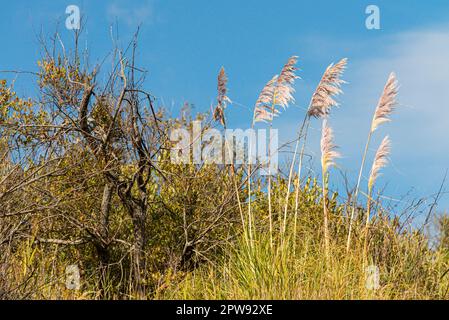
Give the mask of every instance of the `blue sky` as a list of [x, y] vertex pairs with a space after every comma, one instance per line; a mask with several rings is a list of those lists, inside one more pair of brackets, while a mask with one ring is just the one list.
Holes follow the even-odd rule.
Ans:
[[[411, 191], [407, 199], [430, 196], [437, 191], [449, 163], [449, 2], [445, 0], [433, 0], [431, 4], [421, 1], [400, 0], [390, 1], [331, 0], [299, 1], [198, 0], [186, 1], [151, 0], [73, 1], [2, 1], [0, 15], [0, 28], [2, 32], [2, 49], [0, 53], [0, 70], [36, 70], [35, 62], [39, 57], [38, 35], [42, 29], [45, 34], [51, 34], [59, 21], [61, 37], [68, 39], [71, 33], [64, 28], [65, 8], [72, 4], [78, 5], [87, 22], [83, 45], [88, 45], [94, 63], [99, 62], [108, 54], [111, 44], [109, 30], [111, 24], [117, 22], [121, 41], [126, 45], [138, 24], [142, 25], [138, 57], [140, 65], [149, 71], [147, 86], [169, 110], [176, 114], [184, 102], [194, 103], [196, 111], [207, 111], [216, 94], [216, 76], [221, 65], [225, 66], [229, 79], [230, 98], [236, 103], [227, 109], [230, 126], [247, 128], [252, 115], [252, 108], [261, 88], [282, 66], [290, 55], [298, 55], [301, 79], [297, 83], [296, 103], [274, 122], [274, 127], [279, 129], [281, 140], [286, 141], [293, 137], [313, 91], [327, 65], [344, 57], [349, 58], [349, 66], [344, 78], [349, 83], [343, 87], [345, 93], [338, 99], [342, 106], [333, 112], [330, 121], [343, 157], [338, 161], [340, 169], [347, 173], [351, 183], [355, 179], [371, 116], [388, 75], [392, 71], [396, 72], [401, 86], [399, 99], [400, 105], [392, 121], [377, 132], [370, 153], [372, 155], [383, 136], [389, 134], [393, 143], [391, 163], [379, 181], [379, 185], [386, 185], [385, 201], [402, 207], [401, 196]], [[365, 25], [365, 8], [372, 3], [380, 8], [381, 30], [366, 30]], [[32, 93], [35, 89], [28, 75], [20, 75], [16, 80], [16, 89], [23, 94]], [[319, 122], [312, 125], [309, 153], [318, 157]], [[449, 195], [444, 195], [440, 203], [440, 210], [449, 209]], [[336, 188], [342, 184], [341, 176], [335, 173], [333, 184]], [[316, 163], [311, 163], [310, 170], [317, 169]]]

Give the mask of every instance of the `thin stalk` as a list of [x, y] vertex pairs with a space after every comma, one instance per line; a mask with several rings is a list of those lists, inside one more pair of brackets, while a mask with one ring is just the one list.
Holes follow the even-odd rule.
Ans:
[[[248, 188], [248, 219], [249, 237], [251, 245], [252, 246], [253, 241], [252, 226], [253, 218], [252, 220], [251, 205], [251, 174], [252, 176], [251, 169], [251, 151], [252, 142], [253, 141], [249, 141], [248, 158], [248, 169], [247, 176]], [[254, 117], [253, 115], [253, 120], [252, 122], [251, 129], [254, 129]], [[250, 134], [250, 140], [251, 140], [252, 136]]]
[[328, 174], [324, 171], [322, 171], [322, 178], [323, 198], [323, 203], [324, 223], [324, 231], [325, 249], [325, 253], [327, 261], [329, 264], [330, 254], [330, 242], [328, 221], [329, 219], [328, 215], [327, 200], [328, 196], [327, 193], [326, 178], [326, 174]]
[[307, 116], [306, 126], [305, 129], [304, 138], [299, 158], [298, 169], [297, 179], [295, 189], [295, 204], [294, 225], [294, 233], [296, 236], [297, 221], [299, 205], [299, 193], [301, 177], [302, 165], [305, 148], [307, 140], [308, 130], [310, 122], [310, 118], [311, 117]]
[[366, 143], [359, 172], [357, 183], [354, 195], [353, 204], [351, 209], [351, 213], [349, 225], [349, 229], [346, 247], [346, 252], [348, 252], [350, 248], [351, 237], [352, 233], [352, 228], [355, 211], [355, 208], [357, 204], [359, 190], [360, 188], [361, 179], [364, 167], [366, 160], [368, 150], [372, 135], [373, 131], [371, 130], [370, 129]]
[[[273, 247], [273, 231], [272, 214], [271, 193], [271, 135], [269, 131], [268, 153], [268, 195], [269, 215], [269, 220], [270, 244], [271, 250]], [[270, 131], [272, 127], [272, 122], [270, 122]]]
[[[288, 208], [290, 189], [291, 182], [293, 175], [294, 166], [296, 162], [296, 157], [300, 141], [308, 116], [306, 115], [300, 128], [297, 139], [294, 152], [293, 157], [290, 168], [288, 179], [287, 189], [286, 193], [284, 211], [284, 215], [283, 232], [287, 231], [286, 230], [286, 224]], [[296, 215], [295, 217], [295, 226], [296, 224]]]
[[271, 111], [272, 117], [270, 123], [269, 129], [270, 129], [269, 135], [268, 148], [268, 171], [269, 169], [268, 176], [268, 195], [269, 217], [270, 239], [270, 245], [272, 249], [273, 247], [273, 230], [272, 213], [271, 192], [271, 134], [272, 124], [274, 117], [275, 111], [275, 107], [277, 102], [276, 98], [277, 92], [275, 89], [273, 93], [273, 98], [271, 107]]
[[368, 247], [369, 227], [370, 219], [371, 203], [372, 189], [370, 186], [368, 193], [367, 208], [365, 225], [364, 246], [363, 254], [364, 260], [366, 265], [368, 260], [367, 254], [368, 252]]
[[[270, 173], [269, 171], [268, 182], [268, 196], [269, 214], [269, 223], [270, 241], [270, 247], [273, 248], [273, 228], [272, 217], [271, 198], [271, 171]], [[270, 169], [268, 170], [270, 171]]]
[[242, 223], [242, 225], [244, 229], [244, 234], [245, 240], [248, 244], [248, 237], [247, 230], [245, 224], [244, 216], [243, 215], [243, 211], [240, 198], [239, 191], [235, 177], [235, 169], [233, 164], [231, 164], [232, 176], [233, 181], [237, 199], [239, 208], [240, 215]]
[[[248, 244], [248, 231], [245, 225], [245, 221], [239, 193], [239, 190], [235, 176], [235, 169], [233, 161], [234, 161], [233, 157], [233, 153], [232, 153], [231, 166], [230, 165], [231, 173], [231, 177], [233, 181], [235, 191], [238, 203], [241, 220], [244, 233], [245, 242]], [[233, 152], [232, 151], [229, 145], [228, 145], [226, 137], [225, 138], [225, 148], [227, 148], [229, 154], [230, 153]], [[223, 127], [226, 133], [226, 126], [224, 123]]]

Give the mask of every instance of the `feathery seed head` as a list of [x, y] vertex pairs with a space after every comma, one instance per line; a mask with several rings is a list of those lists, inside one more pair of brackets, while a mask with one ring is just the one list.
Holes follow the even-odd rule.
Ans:
[[221, 125], [225, 126], [226, 124], [225, 116], [224, 115], [224, 111], [218, 104], [213, 111], [213, 116], [214, 120], [221, 123]]
[[227, 89], [227, 84], [228, 80], [224, 67], [222, 67], [218, 75], [218, 82], [217, 87], [218, 95], [217, 99], [219, 104], [227, 103], [231, 103], [231, 101], [227, 95], [228, 87]]
[[338, 106], [338, 103], [332, 97], [342, 93], [341, 86], [346, 82], [340, 79], [340, 78], [346, 68], [347, 63], [347, 59], [345, 58], [334, 65], [334, 64], [329, 65], [323, 75], [312, 97], [309, 107], [308, 111], [308, 115], [313, 117], [318, 118], [324, 117], [328, 115], [330, 110], [333, 106]]
[[282, 107], [282, 109], [286, 109], [290, 103], [294, 101], [293, 93], [295, 92], [293, 86], [295, 79], [299, 78], [294, 72], [298, 69], [294, 66], [297, 62], [297, 56], [291, 56], [282, 69], [280, 74], [273, 77], [265, 86], [261, 92], [255, 106], [254, 118], [254, 122], [268, 122], [272, 121], [274, 117], [280, 114], [280, 110], [275, 107]]
[[386, 136], [381, 143], [376, 153], [373, 164], [371, 170], [368, 185], [369, 189], [372, 190], [371, 189], [379, 175], [379, 172], [381, 168], [385, 167], [388, 163], [388, 157], [391, 151], [391, 144], [390, 140], [388, 136]]
[[218, 75], [217, 89], [218, 93], [217, 98], [217, 104], [214, 110], [213, 115], [215, 121], [219, 121], [225, 127], [225, 118], [224, 111], [228, 103], [232, 103], [232, 102], [227, 95], [227, 90], [228, 92], [227, 85], [228, 79], [226, 75], [224, 67], [222, 67]]
[[371, 132], [374, 132], [382, 123], [391, 121], [389, 117], [394, 110], [397, 104], [396, 99], [398, 91], [398, 83], [395, 74], [391, 73], [384, 88], [381, 98], [380, 98], [377, 106], [375, 112], [373, 119], [371, 128]]
[[338, 147], [333, 142], [334, 137], [333, 134], [333, 130], [327, 125], [327, 121], [323, 120], [322, 130], [321, 145], [321, 162], [323, 174], [327, 172], [329, 167], [336, 164], [334, 162], [335, 158], [339, 158], [340, 154], [334, 150]]
[[269, 122], [273, 120], [273, 118], [276, 114], [271, 111], [271, 102], [272, 102], [275, 89], [275, 85], [279, 75], [275, 75], [265, 86], [262, 90], [256, 102], [254, 114], [254, 122]]
[[298, 58], [297, 56], [293, 56], [289, 58], [289, 59], [282, 69], [278, 79], [279, 84], [280, 83], [288, 83], [292, 85], [294, 84], [295, 79], [300, 78], [294, 73], [299, 69], [294, 65], [296, 65]]

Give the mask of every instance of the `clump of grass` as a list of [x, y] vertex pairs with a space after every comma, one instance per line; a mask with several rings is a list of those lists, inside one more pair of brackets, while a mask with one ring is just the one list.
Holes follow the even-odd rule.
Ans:
[[398, 85], [395, 74], [391, 73], [384, 88], [374, 113], [365, 147], [362, 158], [362, 160], [354, 193], [350, 217], [350, 223], [347, 241], [347, 252], [350, 249], [352, 232], [352, 227], [355, 211], [357, 204], [361, 180], [366, 159], [372, 136], [375, 130], [383, 123], [390, 121], [390, 117], [395, 108], [396, 104], [397, 104], [396, 99], [398, 91]]
[[[317, 200], [317, 205], [304, 212], [299, 218], [298, 229], [299, 237], [293, 234], [291, 229], [287, 229], [284, 242], [273, 250], [270, 245], [269, 234], [260, 229], [256, 229], [253, 247], [246, 246], [243, 238], [230, 244], [224, 256], [213, 264], [206, 265], [188, 274], [183, 278], [173, 282], [160, 294], [159, 299], [442, 299], [449, 284], [448, 278], [441, 277], [449, 264], [442, 252], [430, 250], [423, 235], [415, 233], [398, 233], [394, 221], [383, 218], [373, 222], [373, 236], [376, 247], [371, 253], [380, 273], [380, 287], [373, 289], [366, 285], [366, 267], [362, 251], [364, 241], [363, 237], [354, 237], [353, 242], [354, 249], [347, 253], [345, 243], [346, 235], [335, 231], [347, 225], [344, 220], [334, 219], [330, 221], [329, 229], [334, 238], [329, 245], [330, 252], [329, 261], [322, 258], [326, 256], [325, 247], [321, 246], [324, 236], [316, 227], [320, 210]], [[354, 234], [363, 234], [364, 224], [354, 223]], [[338, 213], [334, 207], [329, 213], [335, 217]], [[296, 241], [296, 253], [293, 249], [294, 245]]]
[[329, 216], [327, 204], [327, 198], [328, 196], [326, 178], [328, 174], [328, 170], [330, 166], [334, 165], [334, 159], [341, 155], [335, 150], [336, 146], [333, 141], [333, 132], [331, 128], [327, 125], [327, 120], [324, 120], [322, 126], [321, 149], [321, 157], [322, 177], [323, 199], [324, 226], [324, 230], [325, 250], [326, 258], [329, 262], [330, 248], [329, 219]]
[[297, 220], [299, 204], [299, 193], [301, 177], [302, 163], [305, 150], [309, 125], [311, 117], [320, 118], [328, 115], [331, 108], [339, 104], [334, 99], [335, 96], [342, 93], [341, 86], [344, 82], [341, 78], [347, 64], [347, 59], [345, 58], [335, 64], [330, 64], [326, 69], [316, 89], [312, 96], [308, 109], [298, 133], [298, 135], [288, 177], [286, 196], [284, 208], [284, 230], [286, 224], [291, 182], [293, 177], [293, 172], [301, 139], [304, 138], [299, 156], [299, 160], [297, 172], [297, 177], [295, 187], [295, 206], [293, 227], [295, 231], [297, 227]]
[[381, 143], [376, 153], [373, 164], [371, 169], [369, 178], [368, 183], [368, 194], [366, 216], [365, 231], [365, 235], [364, 256], [367, 251], [368, 240], [369, 234], [369, 227], [372, 199], [371, 201], [373, 187], [375, 182], [378, 177], [380, 173], [379, 172], [382, 168], [386, 166], [388, 162], [388, 157], [390, 153], [391, 149], [391, 144], [390, 140], [388, 136], [386, 136]]
[[[296, 79], [299, 78], [295, 73], [297, 70], [296, 65], [298, 57], [296, 56], [291, 56], [283, 67], [279, 75], [275, 75], [265, 86], [261, 92], [255, 104], [253, 124], [259, 122], [268, 122], [271, 130], [273, 119], [281, 113], [280, 109], [286, 109], [289, 105], [295, 101], [293, 95], [295, 91], [293, 85]], [[270, 228], [270, 244], [273, 248], [273, 224], [272, 213], [271, 190], [271, 172], [268, 172], [268, 205]], [[268, 167], [270, 171], [271, 152], [277, 152], [278, 151], [268, 149]], [[285, 233], [285, 216], [284, 218], [284, 223], [281, 229], [281, 233]], [[269, 141], [268, 146], [272, 145]]]
[[[278, 177], [272, 198], [270, 181], [268, 193], [258, 193], [258, 204], [253, 211], [257, 223], [249, 226], [252, 237], [251, 247], [247, 245], [243, 238], [229, 244], [222, 257], [213, 264], [202, 267], [190, 273], [180, 281], [172, 283], [161, 295], [165, 298], [201, 299], [394, 299], [445, 298], [449, 282], [444, 277], [448, 262], [440, 250], [431, 249], [428, 239], [421, 233], [401, 226], [398, 219], [385, 216], [379, 211], [376, 218], [371, 220], [372, 191], [380, 170], [387, 164], [387, 158], [390, 152], [390, 141], [388, 136], [383, 140], [375, 156], [368, 183], [368, 197], [365, 220], [353, 218], [364, 165], [372, 134], [382, 123], [387, 122], [396, 104], [397, 82], [394, 74], [390, 75], [374, 114], [367, 141], [355, 193], [349, 225], [342, 215], [344, 208], [336, 202], [336, 192], [329, 198], [328, 181], [328, 169], [339, 155], [335, 150], [332, 129], [326, 124], [330, 109], [338, 104], [333, 97], [341, 93], [340, 87], [343, 82], [340, 77], [346, 65], [346, 58], [338, 63], [328, 67], [311, 100], [307, 114], [301, 127], [288, 179]], [[308, 183], [304, 189], [300, 188], [301, 161], [306, 140], [309, 122], [312, 117], [323, 119], [321, 143], [321, 153], [322, 181], [321, 188], [317, 188], [315, 178], [312, 187]], [[279, 76], [275, 76], [267, 84], [257, 100], [253, 122], [271, 122], [280, 112], [273, 101]], [[303, 129], [305, 131], [299, 164], [293, 215], [289, 215], [290, 201], [289, 195], [294, 163]], [[281, 238], [279, 245], [273, 247], [272, 202], [283, 203], [283, 223], [279, 226]], [[380, 272], [380, 287], [368, 286], [366, 270], [368, 255]], [[268, 206], [268, 226], [263, 218], [266, 202]], [[294, 228], [285, 228], [293, 220]], [[303, 203], [297, 201], [301, 192]], [[286, 91], [288, 98], [291, 91], [289, 87]], [[300, 205], [302, 214], [297, 215]], [[351, 239], [354, 250], [350, 250]], [[321, 233], [319, 225], [324, 225]], [[249, 203], [252, 194], [249, 190]], [[319, 218], [323, 212], [323, 221]], [[368, 246], [369, 237], [372, 245]], [[280, 195], [286, 192], [285, 198]], [[358, 236], [351, 238], [352, 233]]]

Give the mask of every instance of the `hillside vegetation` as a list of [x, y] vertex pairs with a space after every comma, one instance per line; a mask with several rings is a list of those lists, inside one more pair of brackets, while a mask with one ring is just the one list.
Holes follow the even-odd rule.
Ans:
[[[226, 110], [232, 106], [224, 67], [218, 74], [217, 101], [211, 113], [193, 115], [187, 103], [178, 117], [169, 115], [153, 94], [144, 87], [147, 73], [135, 64], [136, 38], [125, 49], [112, 48], [112, 68], [101, 65], [91, 68], [78, 51], [77, 40], [71, 49], [50, 40], [51, 46], [44, 46], [33, 77], [38, 93], [31, 97], [22, 97], [14, 91], [14, 82], [0, 80], [0, 299], [446, 299], [449, 291], [449, 219], [444, 216], [428, 218], [437, 225], [431, 239], [420, 227], [384, 208], [376, 182], [392, 151], [388, 135], [379, 146], [371, 146], [371, 136], [382, 135], [383, 123], [388, 121], [397, 104], [398, 83], [393, 73], [388, 77], [379, 100], [372, 108], [372, 125], [367, 130], [367, 142], [357, 182], [346, 194], [338, 194], [327, 187], [336, 176], [332, 168], [339, 157], [330, 125], [333, 112], [349, 112], [343, 107], [335, 111], [337, 94], [342, 93], [343, 75], [347, 62], [343, 59], [327, 68], [317, 86], [303, 119], [298, 119], [297, 139], [293, 143], [289, 167], [271, 176], [260, 175], [260, 164], [215, 164], [173, 163], [171, 156], [175, 142], [170, 139], [171, 130], [183, 127], [192, 130], [193, 120], [202, 121], [202, 130], [227, 128]], [[255, 98], [254, 114], [248, 129], [259, 123], [269, 128], [288, 106], [293, 107], [295, 81], [298, 76], [297, 57], [291, 57]], [[321, 171], [314, 176], [303, 169], [310, 123], [321, 123]], [[76, 266], [80, 273], [79, 285], [68, 282], [68, 266]], [[367, 156], [368, 147], [379, 148], [373, 160]]]

